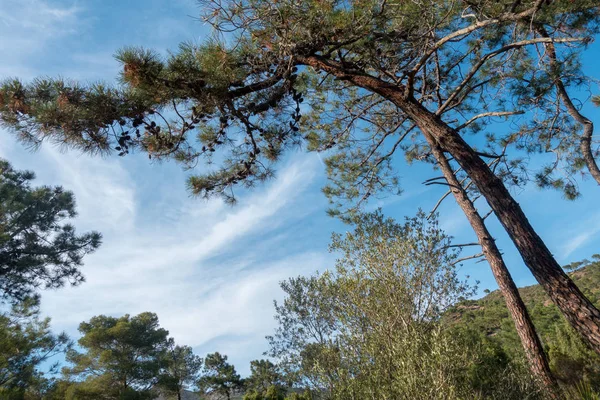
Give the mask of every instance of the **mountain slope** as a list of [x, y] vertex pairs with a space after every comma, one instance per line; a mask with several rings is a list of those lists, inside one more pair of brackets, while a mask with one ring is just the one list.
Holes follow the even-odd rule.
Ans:
[[[549, 355], [551, 366], [558, 378], [566, 382], [573, 383], [583, 378], [596, 382], [600, 381], [600, 357], [586, 348], [566, 322], [557, 308], [538, 284], [518, 289], [530, 313], [538, 333]], [[457, 328], [477, 332], [500, 344], [507, 353], [514, 357], [522, 357], [522, 347], [500, 291], [497, 290], [480, 299], [465, 301], [451, 308], [445, 315], [445, 320]], [[569, 274], [580, 289], [596, 306], [600, 306], [600, 259], [592, 262], [575, 263], [567, 267], [578, 268]]]

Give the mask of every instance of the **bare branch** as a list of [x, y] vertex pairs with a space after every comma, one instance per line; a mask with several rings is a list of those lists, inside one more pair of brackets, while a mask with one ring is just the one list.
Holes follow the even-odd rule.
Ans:
[[505, 117], [513, 115], [520, 115], [526, 113], [520, 109], [515, 111], [495, 112], [487, 112], [476, 115], [471, 118], [466, 122], [454, 129], [458, 131], [463, 129], [475, 121], [482, 118], [491, 117]]
[[484, 253], [478, 253], [473, 255], [460, 258], [451, 263], [451, 265], [455, 265], [468, 260], [473, 259], [480, 258], [485, 256]]
[[510, 50], [534, 44], [543, 43], [555, 43], [578, 42], [585, 42], [587, 38], [556, 38], [558, 39], [541, 37], [539, 38], [534, 38], [511, 43], [489, 53], [482, 57], [471, 69], [467, 75], [443, 104], [436, 112], [437, 115], [441, 115], [445, 110], [473, 78], [475, 75], [488, 60], [498, 55], [506, 52]]
[[480, 246], [480, 243], [478, 242], [471, 242], [473, 243], [458, 244], [448, 245], [443, 247], [443, 249], [454, 248], [459, 248], [473, 246]]
[[512, 13], [514, 12], [507, 13], [497, 18], [480, 21], [462, 29], [457, 30], [437, 41], [421, 58], [413, 68], [411, 72], [413, 76], [423, 67], [431, 55], [446, 43], [452, 40], [469, 34], [474, 31], [487, 26], [504, 22], [515, 21], [535, 14], [541, 7], [546, 0], [537, 0], [531, 8], [520, 13]]

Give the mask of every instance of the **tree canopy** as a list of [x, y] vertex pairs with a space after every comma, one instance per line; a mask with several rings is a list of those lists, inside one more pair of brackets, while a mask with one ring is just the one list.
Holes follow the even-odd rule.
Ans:
[[[360, 201], [387, 187], [393, 152], [401, 149], [410, 160], [430, 158], [413, 119], [403, 108], [380, 99], [384, 95], [355, 82], [360, 76], [400, 87], [453, 126], [456, 131], [481, 131], [497, 117], [516, 117], [517, 131], [488, 130], [479, 145], [489, 147], [489, 154], [504, 157], [509, 144], [540, 154], [550, 151], [573, 173], [585, 167], [579, 144], [581, 125], [568, 114], [555, 86], [576, 87], [586, 81], [579, 68], [578, 55], [597, 31], [598, 12], [596, 1], [480, 1], [476, 3], [432, 0], [389, 5], [379, 0], [341, 1], [281, 1], [271, 4], [254, 1], [205, 2], [201, 1], [204, 18], [228, 39], [209, 39], [198, 45], [186, 43], [165, 59], [149, 49], [125, 48], [116, 54], [123, 67], [120, 87], [99, 84], [88, 86], [60, 79], [40, 79], [26, 85], [15, 79], [4, 82], [1, 92], [1, 120], [30, 145], [51, 139], [88, 151], [117, 151], [121, 156], [140, 149], [155, 158], [172, 158], [192, 167], [202, 158], [213, 159], [213, 152], [223, 151], [225, 162], [213, 171], [189, 179], [192, 192], [207, 196], [214, 192], [232, 200], [232, 188], [237, 184], [251, 184], [272, 175], [270, 166], [288, 146], [307, 141], [312, 149], [334, 148], [329, 164], [332, 181], [327, 194], [340, 201]], [[578, 193], [569, 173], [565, 180], [555, 179], [544, 168], [536, 177], [539, 183], [564, 189], [570, 197]], [[521, 183], [520, 167], [511, 162], [499, 162], [498, 174]], [[541, 55], [536, 50], [551, 45], [554, 52]], [[362, 183], [353, 190], [344, 182]], [[532, 106], [536, 113], [524, 112]], [[306, 100], [310, 107], [299, 107]]]
[[15, 171], [7, 161], [0, 159], [0, 296], [5, 299], [20, 300], [35, 294], [37, 288], [58, 288], [68, 282], [74, 286], [85, 280], [79, 268], [83, 263], [83, 257], [97, 249], [101, 242], [101, 235], [95, 231], [78, 236], [73, 226], [64, 220], [76, 217], [74, 194], [59, 187], [32, 187], [31, 182], [36, 176], [30, 171]]
[[280, 387], [284, 386], [283, 377], [277, 366], [269, 360], [262, 359], [260, 360], [254, 360], [250, 362], [250, 376], [245, 379], [245, 385], [247, 389], [253, 389], [259, 392], [266, 392], [271, 386]]
[[65, 369], [66, 376], [77, 377], [76, 383], [69, 389], [76, 398], [96, 398], [93, 396], [101, 396], [106, 398], [151, 399], [155, 397], [154, 387], [159, 383], [161, 369], [164, 365], [164, 356], [170, 344], [167, 331], [159, 327], [157, 314], [146, 312], [135, 316], [125, 315], [119, 318], [101, 315], [91, 318], [89, 322], [82, 322], [78, 328], [82, 336], [77, 342], [82, 350], [72, 349], [67, 354], [67, 361], [74, 365]]
[[29, 298], [20, 303], [12, 305], [11, 311], [0, 313], [0, 397], [10, 399], [22, 397], [27, 390], [46, 383], [44, 373], [51, 375], [58, 369], [59, 364], [49, 362], [53, 357], [67, 350], [73, 345], [65, 333], [53, 334], [50, 330], [50, 318], [40, 318], [39, 301], [34, 298]]
[[227, 362], [227, 356], [216, 352], [207, 355], [204, 360], [204, 367], [202, 371], [202, 375], [197, 383], [202, 393], [210, 395], [219, 399], [225, 399], [230, 400], [234, 394], [241, 389], [242, 385], [241, 377], [236, 371], [234, 366]]
[[175, 394], [178, 400], [181, 400], [181, 394], [183, 390], [188, 389], [191, 385], [195, 385], [199, 377], [203, 363], [203, 359], [195, 355], [191, 347], [187, 346], [180, 346], [173, 343], [169, 349], [165, 352], [164, 359], [164, 368], [161, 374], [158, 386], [161, 388], [161, 392], [168, 394]]

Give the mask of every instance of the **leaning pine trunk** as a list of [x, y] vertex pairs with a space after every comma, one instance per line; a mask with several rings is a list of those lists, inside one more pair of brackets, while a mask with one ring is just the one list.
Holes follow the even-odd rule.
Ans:
[[430, 136], [426, 135], [427, 140], [431, 145], [432, 153], [437, 160], [441, 170], [457, 202], [465, 214], [477, 236], [480, 245], [493, 273], [500, 290], [505, 299], [507, 307], [511, 315], [529, 363], [530, 369], [533, 375], [546, 390], [550, 397], [556, 399], [560, 398], [558, 385], [550, 370], [547, 358], [529, 314], [499, 250], [480, 215], [462, 185], [457, 178], [439, 145]]
[[338, 62], [316, 55], [297, 59], [300, 63], [328, 73], [340, 79], [348, 81], [357, 86], [380, 95], [393, 103], [407, 115], [425, 135], [430, 135], [431, 139], [455, 159], [483, 195], [514, 243], [528, 268], [571, 325], [589, 345], [594, 351], [600, 354], [600, 312], [583, 294], [557, 263], [550, 251], [532, 227], [519, 205], [510, 194], [502, 182], [458, 133], [407, 93], [406, 88], [357, 71], [350, 70]]
[[403, 109], [424, 133], [431, 135], [431, 139], [437, 143], [457, 161], [483, 195], [516, 246], [528, 268], [571, 325], [594, 350], [600, 354], [600, 312], [584, 295], [558, 264], [545, 244], [532, 227], [519, 205], [510, 194], [502, 182], [456, 131], [451, 128], [414, 99], [403, 103]]

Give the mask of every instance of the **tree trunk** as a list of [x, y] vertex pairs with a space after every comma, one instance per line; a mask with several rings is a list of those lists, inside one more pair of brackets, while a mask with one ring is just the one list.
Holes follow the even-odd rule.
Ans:
[[408, 116], [425, 135], [429, 134], [434, 141], [454, 158], [467, 174], [487, 201], [520, 253], [526, 265], [543, 288], [560, 310], [571, 325], [594, 351], [600, 354], [600, 312], [583, 294], [557, 263], [552, 254], [530, 224], [519, 205], [510, 194], [502, 182], [459, 134], [411, 96], [403, 86], [387, 82], [359, 71], [350, 69], [338, 62], [316, 55], [305, 57], [299, 57], [298, 62], [328, 73], [342, 80], [349, 81], [354, 85], [380, 95], [394, 104]]
[[463, 139], [460, 135], [414, 99], [402, 103], [402, 108], [424, 133], [427, 134], [457, 161], [483, 195], [516, 246], [528, 268], [568, 321], [581, 336], [596, 352], [600, 354], [600, 312], [584, 295], [558, 264], [549, 250], [530, 224], [519, 205], [510, 194], [502, 182], [491, 170], [488, 166]]
[[437, 160], [441, 170], [457, 202], [465, 214], [477, 236], [478, 241], [489, 264], [501, 292], [504, 297], [529, 363], [530, 369], [533, 375], [546, 390], [551, 398], [557, 399], [561, 398], [558, 385], [550, 370], [547, 358], [540, 340], [537, 335], [529, 314], [498, 248], [488, 230], [482, 218], [462, 185], [459, 181], [440, 147], [430, 135], [426, 135], [426, 139], [430, 143], [433, 154]]

